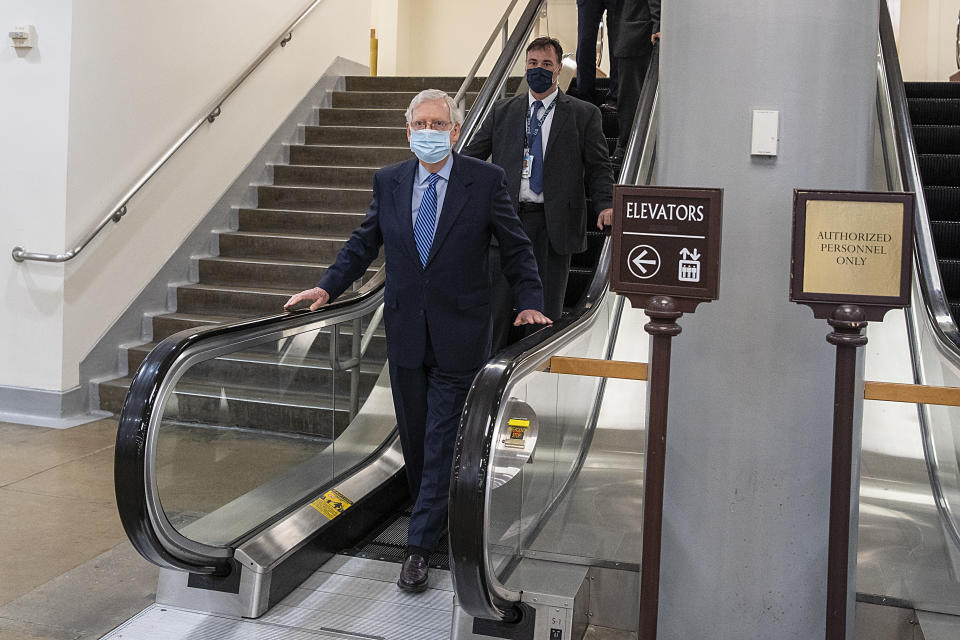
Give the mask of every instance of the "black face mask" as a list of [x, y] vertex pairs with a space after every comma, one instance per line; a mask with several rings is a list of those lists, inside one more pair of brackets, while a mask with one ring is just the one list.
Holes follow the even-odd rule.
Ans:
[[540, 67], [526, 69], [526, 78], [529, 88], [535, 93], [544, 93], [553, 85], [553, 75], [551, 71]]

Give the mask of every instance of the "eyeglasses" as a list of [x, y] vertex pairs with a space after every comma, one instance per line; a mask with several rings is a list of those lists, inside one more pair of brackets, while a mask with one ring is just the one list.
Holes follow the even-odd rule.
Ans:
[[452, 123], [448, 121], [438, 120], [417, 120], [410, 123], [411, 128], [414, 130], [421, 130], [429, 128], [429, 129], [439, 131], [445, 131], [451, 128]]

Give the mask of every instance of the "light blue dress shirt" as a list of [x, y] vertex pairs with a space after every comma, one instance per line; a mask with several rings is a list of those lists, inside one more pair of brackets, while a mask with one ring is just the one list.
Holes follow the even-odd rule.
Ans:
[[[418, 167], [414, 182], [412, 200], [412, 224], [416, 226], [416, 220], [420, 204], [424, 194], [429, 185], [429, 180], [430, 172], [425, 169], [422, 164], [418, 162], [416, 167]], [[443, 208], [446, 189], [452, 169], [453, 161], [452, 153], [450, 154], [442, 168], [437, 172], [441, 179], [437, 181], [436, 185], [437, 199], [437, 214], [435, 220], [434, 232]]]

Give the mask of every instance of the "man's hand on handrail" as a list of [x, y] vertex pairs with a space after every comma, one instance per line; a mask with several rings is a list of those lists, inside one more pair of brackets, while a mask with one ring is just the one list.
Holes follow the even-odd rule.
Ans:
[[317, 287], [300, 292], [292, 296], [284, 305], [284, 310], [290, 311], [293, 306], [305, 300], [309, 300], [313, 301], [309, 308], [310, 311], [314, 311], [328, 302], [330, 299], [329, 293], [322, 288]]
[[552, 320], [539, 311], [531, 309], [527, 309], [520, 312], [517, 316], [513, 324], [517, 326], [528, 324], [541, 324], [550, 325], [552, 324]]

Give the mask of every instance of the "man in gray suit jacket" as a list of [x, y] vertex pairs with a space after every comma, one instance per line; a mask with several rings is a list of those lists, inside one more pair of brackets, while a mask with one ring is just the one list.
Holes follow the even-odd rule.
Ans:
[[[567, 96], [557, 86], [562, 61], [562, 47], [555, 38], [543, 37], [533, 40], [527, 48], [526, 71], [529, 93], [499, 101], [462, 154], [487, 159], [505, 170], [509, 193], [518, 211], [525, 230], [532, 243], [544, 289], [545, 313], [553, 321], [560, 319], [572, 254], [586, 250], [586, 225], [595, 216], [599, 227], [612, 216], [612, 175], [600, 111], [595, 105]], [[498, 276], [494, 291], [494, 351], [507, 342], [513, 304], [511, 292], [503, 276]], [[588, 193], [592, 201], [592, 216], [588, 216], [586, 199]]]

